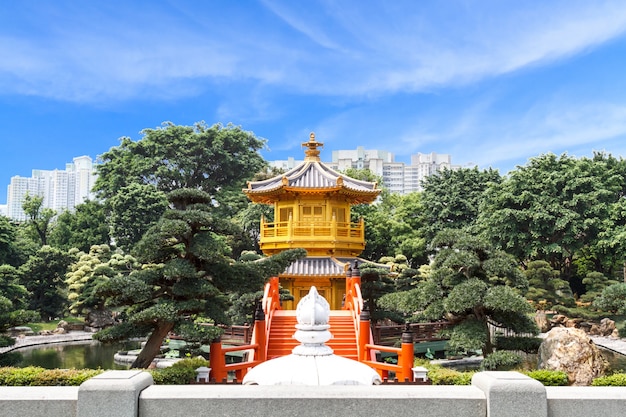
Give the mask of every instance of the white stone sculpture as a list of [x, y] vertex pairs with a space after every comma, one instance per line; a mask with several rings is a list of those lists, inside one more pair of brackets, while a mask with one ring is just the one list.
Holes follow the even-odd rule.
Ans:
[[311, 287], [309, 294], [300, 300], [296, 310], [297, 324], [294, 336], [301, 344], [293, 349], [291, 355], [269, 360], [251, 369], [243, 379], [243, 384], [250, 385], [364, 385], [381, 384], [381, 379], [377, 372], [368, 366], [357, 361], [335, 355], [332, 349], [324, 344], [332, 338], [329, 322], [330, 310], [328, 302], [320, 296], [315, 287]]

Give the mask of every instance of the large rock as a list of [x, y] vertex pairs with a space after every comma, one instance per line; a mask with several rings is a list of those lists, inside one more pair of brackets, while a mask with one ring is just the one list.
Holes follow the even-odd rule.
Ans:
[[603, 318], [600, 323], [599, 329], [600, 335], [605, 336], [611, 336], [616, 329], [615, 321], [612, 320], [608, 318]]
[[90, 328], [100, 329], [111, 326], [115, 323], [112, 312], [109, 310], [94, 310], [89, 312], [86, 318], [86, 323]]
[[590, 385], [593, 379], [604, 374], [607, 368], [607, 363], [598, 348], [583, 330], [573, 328], [557, 327], [549, 331], [539, 349], [539, 369], [560, 370], [567, 373], [570, 385], [583, 386]]

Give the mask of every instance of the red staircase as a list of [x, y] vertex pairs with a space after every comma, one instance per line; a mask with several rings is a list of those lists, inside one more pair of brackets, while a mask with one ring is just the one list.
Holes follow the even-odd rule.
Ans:
[[[275, 310], [272, 319], [269, 332], [267, 336], [268, 342], [267, 359], [270, 359], [291, 354], [293, 348], [300, 343], [293, 336], [296, 330], [295, 326], [297, 323], [295, 310]], [[357, 341], [357, 337], [350, 311], [343, 310], [331, 310], [329, 322], [330, 326], [329, 330], [334, 337], [325, 344], [333, 349], [334, 354], [358, 361]]]

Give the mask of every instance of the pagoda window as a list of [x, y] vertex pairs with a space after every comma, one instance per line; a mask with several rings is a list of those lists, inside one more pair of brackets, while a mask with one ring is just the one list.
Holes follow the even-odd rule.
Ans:
[[288, 222], [291, 217], [292, 219], [293, 214], [293, 210], [292, 206], [287, 208], [280, 208], [279, 215], [279, 222]]
[[301, 206], [301, 221], [306, 222], [321, 222], [325, 221], [324, 214], [324, 206]]
[[344, 208], [334, 208], [332, 209], [333, 217], [334, 217], [336, 221], [341, 223], [346, 222], [346, 209]]

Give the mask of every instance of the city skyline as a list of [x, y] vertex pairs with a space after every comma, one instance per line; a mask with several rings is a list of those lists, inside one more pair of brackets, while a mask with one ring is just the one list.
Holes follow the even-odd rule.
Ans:
[[52, 2], [9, 2], [0, 17], [0, 174], [0, 202], [6, 202], [7, 185], [13, 176], [29, 176], [32, 169], [57, 170], [78, 154], [95, 158], [118, 144], [124, 135], [139, 141], [141, 129], [158, 127], [165, 121], [187, 126], [202, 120], [209, 124], [230, 122], [269, 140], [263, 158], [274, 161], [302, 155], [300, 145], [313, 130], [324, 145], [321, 159], [329, 161], [332, 149], [388, 149], [402, 163], [418, 152], [451, 154], [456, 165], [498, 169], [503, 175], [531, 158], [548, 152], [583, 157], [602, 150], [617, 157], [626, 156], [626, 9], [621, 1], [533, 1], [509, 4], [489, 0], [478, 2], [348, 1], [337, 3], [320, 0], [303, 3], [270, 0], [230, 2], [170, 1], [165, 0], [79, 4], [63, 0]]

